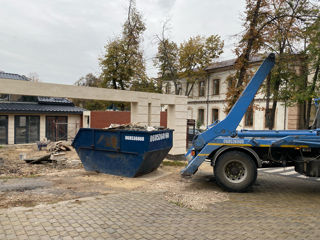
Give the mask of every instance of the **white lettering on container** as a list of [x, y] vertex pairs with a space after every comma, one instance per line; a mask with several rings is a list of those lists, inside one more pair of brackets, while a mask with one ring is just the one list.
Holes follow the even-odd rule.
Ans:
[[225, 139], [223, 142], [227, 144], [244, 144], [244, 140], [240, 139]]
[[144, 137], [142, 136], [125, 136], [125, 140], [134, 141], [144, 141]]
[[170, 135], [169, 133], [162, 133], [160, 134], [151, 135], [150, 138], [150, 142], [161, 141], [159, 140], [169, 139]]

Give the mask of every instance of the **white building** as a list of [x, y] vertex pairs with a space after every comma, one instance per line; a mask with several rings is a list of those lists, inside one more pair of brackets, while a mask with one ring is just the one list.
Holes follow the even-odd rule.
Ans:
[[[207, 125], [209, 125], [217, 120], [223, 120], [226, 116], [225, 108], [226, 106], [226, 94], [228, 90], [228, 82], [227, 77], [235, 73], [234, 66], [236, 59], [229, 60], [215, 63], [206, 68], [207, 74], [207, 78], [195, 83], [188, 99], [188, 119], [194, 119], [201, 129], [205, 129]], [[259, 130], [267, 129], [265, 116], [266, 106], [266, 101], [263, 95], [258, 93], [255, 98], [254, 105], [257, 107], [252, 110], [248, 110], [239, 125], [238, 129], [248, 129]], [[300, 108], [299, 106], [291, 107], [286, 107], [283, 102], [278, 102], [275, 117], [274, 129], [278, 130], [285, 129], [297, 129], [301, 127], [301, 119]], [[256, 56], [250, 63], [251, 70], [254, 72], [258, 69], [264, 59]], [[174, 94], [174, 87], [172, 82], [166, 82], [164, 85], [164, 89], [166, 93]], [[186, 80], [180, 80], [179, 82], [180, 94], [184, 94], [186, 86]], [[271, 107], [272, 101], [270, 104], [270, 109]]]

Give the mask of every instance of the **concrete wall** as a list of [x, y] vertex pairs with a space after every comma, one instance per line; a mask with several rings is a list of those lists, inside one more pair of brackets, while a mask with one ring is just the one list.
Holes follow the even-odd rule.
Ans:
[[[91, 116], [90, 127], [93, 128], [105, 128], [110, 126], [110, 124], [127, 124], [131, 122], [130, 118], [131, 114], [130, 112], [116, 111], [91, 111]], [[167, 112], [160, 112], [160, 126], [167, 127]]]
[[82, 115], [68, 115], [68, 140], [73, 140], [77, 133], [80, 128], [81, 116]]
[[165, 112], [161, 112], [160, 115], [160, 126], [165, 127], [167, 127], [167, 112], [163, 111]]
[[125, 124], [130, 123], [130, 112], [114, 111], [92, 111], [91, 114], [91, 120], [90, 127], [93, 128], [102, 128], [109, 127], [111, 123], [112, 124], [116, 123], [117, 124]]
[[30, 96], [46, 96], [53, 97], [72, 98], [77, 99], [100, 100], [120, 102], [139, 102], [142, 100], [152, 101], [153, 100], [160, 100], [161, 104], [174, 104], [176, 97], [175, 95], [170, 95], [154, 93], [132, 91], [90, 87], [77, 86], [69, 85], [35, 82], [6, 79], [0, 79], [0, 93], [5, 94], [27, 95]]
[[288, 129], [294, 130], [295, 129], [299, 129], [301, 125], [301, 121], [302, 115], [301, 116], [300, 106], [293, 106], [288, 108], [288, 121], [289, 119], [288, 125]]
[[90, 123], [91, 125], [90, 120], [91, 112], [89, 111], [84, 111], [82, 117], [82, 126], [80, 127], [86, 128], [90, 128]]
[[169, 153], [173, 155], [177, 155], [181, 154], [185, 152], [186, 146], [186, 130], [187, 114], [186, 107], [183, 100], [181, 99], [180, 105], [178, 101], [177, 101], [175, 105], [168, 105], [167, 116], [167, 127], [175, 130], [173, 137], [173, 144], [176, 144], [176, 147], [172, 149]]
[[[78, 99], [101, 100], [119, 102], [131, 102], [131, 122], [138, 123], [142, 125], [159, 126], [160, 124], [160, 113], [162, 105], [170, 105], [172, 109], [168, 114], [168, 127], [175, 129], [174, 134], [173, 147], [170, 154], [184, 154], [186, 151], [185, 147], [186, 137], [185, 130], [186, 132], [187, 102], [187, 97], [181, 96], [131, 91], [115, 90], [111, 89], [88, 87], [84, 87], [68, 85], [45, 83], [39, 83], [24, 81], [5, 79], [0, 79], [0, 93], [5, 94], [13, 94], [35, 96], [61, 97]], [[83, 119], [83, 124], [85, 124], [86, 116]]]

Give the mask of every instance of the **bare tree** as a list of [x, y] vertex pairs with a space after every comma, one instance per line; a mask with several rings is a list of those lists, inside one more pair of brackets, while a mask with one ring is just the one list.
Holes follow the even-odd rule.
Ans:
[[32, 73], [29, 73], [28, 78], [31, 80], [29, 81], [36, 82], [40, 82], [40, 79], [38, 73], [34, 72], [30, 72]]

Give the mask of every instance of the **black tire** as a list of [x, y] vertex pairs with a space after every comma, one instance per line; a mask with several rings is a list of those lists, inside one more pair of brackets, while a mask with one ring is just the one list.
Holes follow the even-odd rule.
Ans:
[[228, 191], [235, 192], [243, 192], [247, 190], [256, 180], [257, 176], [257, 167], [253, 159], [247, 154], [240, 151], [229, 151], [222, 154], [216, 161], [214, 169], [215, 178], [218, 185], [222, 188]]

